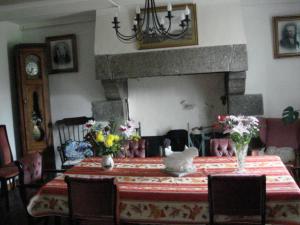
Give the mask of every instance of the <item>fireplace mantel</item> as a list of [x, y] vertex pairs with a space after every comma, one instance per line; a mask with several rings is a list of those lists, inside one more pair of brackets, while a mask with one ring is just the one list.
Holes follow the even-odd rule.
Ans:
[[139, 52], [135, 53], [108, 55], [100, 55], [96, 56], [96, 69], [97, 79], [106, 80], [112, 80], [147, 77], [163, 76], [186, 75], [209, 73], [226, 72], [235, 72], [246, 71], [248, 70], [247, 57], [247, 49], [245, 44], [241, 44], [239, 45], [230, 45], [206, 47], [183, 48], [179, 49]]
[[[228, 113], [233, 114], [256, 115], [263, 115], [263, 110], [262, 95], [259, 94], [245, 95], [245, 86], [246, 72], [248, 68], [247, 48], [246, 44], [238, 44], [234, 45], [228, 45], [205, 47], [194, 47], [165, 50], [146, 51], [133, 53], [108, 55], [96, 55], [96, 79], [101, 80], [104, 88], [107, 101], [103, 102], [97, 102], [93, 103], [93, 108], [98, 108], [102, 106], [106, 106], [110, 100], [113, 105], [120, 104], [120, 109], [124, 110], [124, 100], [126, 101], [128, 97], [128, 89], [127, 80], [134, 78], [155, 77], [170, 76], [221, 73], [225, 75], [225, 92], [224, 97], [228, 107]], [[107, 117], [100, 113], [99, 117]]]

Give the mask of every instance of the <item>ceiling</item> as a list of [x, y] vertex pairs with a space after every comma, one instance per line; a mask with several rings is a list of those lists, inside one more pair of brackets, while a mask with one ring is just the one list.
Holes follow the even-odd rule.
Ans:
[[23, 3], [38, 1], [50, 1], [48, 0], [0, 0], [0, 5], [9, 5]]
[[[107, 10], [114, 9], [116, 5], [120, 5], [121, 9], [127, 8], [132, 6], [135, 8], [136, 4], [144, 5], [144, 0], [0, 0], [0, 21], [10, 21], [22, 25], [30, 23], [38, 23], [42, 21], [56, 19], [63, 17], [70, 16], [90, 11], [95, 11], [96, 9]], [[169, 1], [173, 4], [184, 3], [189, 3], [197, 0], [156, 0], [157, 5], [166, 5]], [[203, 1], [211, 1], [209, 0], [200, 0]]]

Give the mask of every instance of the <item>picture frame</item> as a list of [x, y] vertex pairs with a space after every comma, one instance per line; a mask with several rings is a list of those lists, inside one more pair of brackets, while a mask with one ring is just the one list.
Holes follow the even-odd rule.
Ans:
[[[173, 22], [171, 32], [175, 30], [180, 28], [181, 29], [179, 26], [181, 15], [184, 11], [187, 5], [189, 7], [190, 11], [190, 22], [189, 29], [185, 35], [181, 38], [176, 40], [169, 39], [165, 40], [162, 41], [156, 38], [157, 39], [147, 40], [142, 40], [137, 42], [137, 48], [141, 50], [142, 49], [148, 49], [161, 48], [174, 47], [183, 46], [198, 45], [198, 38], [197, 23], [196, 4], [190, 4], [183, 4], [175, 5], [173, 6], [172, 15], [173, 16], [172, 21], [176, 21], [175, 23]], [[167, 6], [156, 7], [156, 10], [159, 18], [162, 16], [166, 16], [167, 14]], [[165, 19], [166, 24], [167, 23], [167, 19]]]
[[274, 58], [290, 57], [299, 56], [300, 56], [300, 15], [294, 15], [292, 16], [281, 16], [273, 17], [272, 21], [273, 23], [273, 40]]
[[66, 35], [58, 36], [46, 37], [47, 48], [48, 54], [48, 73], [51, 74], [59, 73], [78, 72], [78, 65], [77, 50], [76, 35], [74, 34], [68, 34]]

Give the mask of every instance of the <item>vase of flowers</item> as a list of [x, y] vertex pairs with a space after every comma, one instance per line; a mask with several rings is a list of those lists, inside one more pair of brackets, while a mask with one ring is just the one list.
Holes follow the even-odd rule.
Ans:
[[102, 158], [101, 165], [103, 169], [108, 170], [112, 170], [114, 166], [114, 163], [112, 155], [103, 155]]
[[240, 116], [229, 115], [227, 116], [218, 116], [218, 121], [223, 127], [225, 133], [229, 134], [231, 139], [233, 142], [235, 147], [234, 149], [237, 161], [237, 172], [242, 174], [245, 170], [245, 160], [248, 150], [248, 146], [252, 138], [258, 136], [259, 127], [259, 123], [258, 119], [252, 116], [244, 116], [240, 115]]
[[96, 156], [101, 156], [102, 158], [101, 164], [103, 169], [112, 169], [114, 166], [113, 156], [117, 154], [121, 147], [121, 137], [117, 134], [115, 132], [115, 127], [113, 122], [112, 121], [107, 123], [108, 122], [89, 121], [89, 122], [85, 124], [85, 126], [88, 131], [86, 137], [85, 135], [86, 138], [92, 145]]

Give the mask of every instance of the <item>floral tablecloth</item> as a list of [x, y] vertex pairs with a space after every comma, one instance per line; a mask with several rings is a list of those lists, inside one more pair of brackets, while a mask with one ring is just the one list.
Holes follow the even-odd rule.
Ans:
[[[164, 167], [161, 158], [135, 158], [115, 159], [115, 168], [110, 171], [106, 171], [101, 168], [101, 158], [88, 158], [62, 175], [56, 178], [41, 188], [37, 195], [32, 198], [28, 207], [29, 213], [33, 216], [68, 215], [68, 206], [67, 189], [64, 179], [64, 175], [84, 177], [89, 177], [112, 176], [116, 178], [120, 193], [119, 217], [122, 221], [143, 222], [157, 222], [173, 224], [196, 224], [208, 222], [208, 209], [207, 174], [234, 173], [236, 166], [235, 158], [219, 157], [200, 157], [193, 160], [197, 168], [197, 172], [183, 177], [173, 177], [163, 171]], [[300, 190], [278, 156], [252, 156], [246, 158], [246, 174], [267, 174], [267, 223], [287, 225], [300, 225]], [[224, 217], [223, 220], [231, 220]]]

